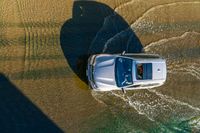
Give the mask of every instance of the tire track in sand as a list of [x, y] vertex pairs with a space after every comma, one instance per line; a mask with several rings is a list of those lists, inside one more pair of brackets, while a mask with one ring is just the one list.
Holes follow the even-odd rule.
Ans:
[[[24, 43], [25, 47], [24, 60], [24, 71], [31, 71], [38, 68], [42, 67], [43, 68], [47, 66], [43, 63], [44, 61], [37, 57], [43, 56], [42, 57], [47, 56], [45, 57], [56, 55], [60, 55], [61, 53], [59, 45], [59, 37], [60, 27], [62, 23], [56, 23], [58, 22], [52, 19], [53, 17], [54, 19], [55, 14], [50, 13], [53, 12], [52, 10], [56, 10], [54, 7], [45, 17], [39, 15], [42, 14], [50, 9], [52, 9], [48, 6], [53, 6], [55, 1], [46, 2], [44, 3], [48, 5], [42, 5], [42, 2], [35, 2], [28, 0], [17, 0], [18, 11], [23, 25], [24, 31]], [[38, 60], [33, 61], [29, 62], [31, 58], [37, 58]], [[49, 62], [51, 62], [52, 66], [57, 62], [49, 60]]]

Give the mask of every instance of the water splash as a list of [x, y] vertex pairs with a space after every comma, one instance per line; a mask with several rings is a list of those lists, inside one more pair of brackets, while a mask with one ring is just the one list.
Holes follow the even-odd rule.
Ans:
[[[149, 119], [151, 121], [159, 125], [159, 130], [168, 131], [179, 131], [177, 130], [184, 131], [187, 125], [189, 129], [192, 128], [196, 129], [200, 128], [200, 125], [197, 123], [200, 123], [199, 119], [196, 119], [195, 116], [200, 116], [200, 109], [189, 104], [184, 102], [182, 102], [171, 97], [163, 94], [155, 90], [143, 90], [141, 91], [136, 91], [133, 93], [128, 92], [127, 94], [124, 94], [120, 92], [116, 91], [107, 92], [101, 93], [97, 92], [93, 92], [93, 96], [95, 96], [98, 100], [99, 101], [104, 102], [108, 107], [113, 108], [113, 105], [117, 104], [126, 110], [130, 107], [137, 111], [138, 115], [142, 115]], [[117, 103], [114, 102], [113, 98], [119, 98], [117, 99]], [[165, 124], [170, 124], [169, 121], [171, 121], [171, 126]], [[112, 101], [113, 103], [110, 102]]]
[[[136, 114], [141, 115], [154, 122], [159, 124], [160, 128], [160, 131], [171, 131], [188, 132], [190, 128], [200, 129], [200, 119], [197, 117], [200, 116], [200, 108], [197, 107], [186, 102], [183, 102], [172, 97], [164, 94], [159, 91], [155, 90], [137, 90], [127, 93], [126, 95], [115, 91], [101, 93], [99, 92], [93, 92], [92, 95], [99, 101], [105, 104], [110, 108], [115, 108], [117, 103], [117, 107], [126, 108], [130, 107], [138, 113]], [[162, 39], [149, 43], [144, 49], [146, 53], [150, 53], [159, 54], [167, 59], [167, 63], [168, 75], [177, 73], [180, 75], [188, 74], [196, 78], [196, 80], [200, 80], [200, 52], [199, 54], [200, 47], [199, 43], [200, 33], [196, 32], [188, 32], [182, 31], [181, 35], [173, 37], [167, 38], [162, 37]], [[104, 46], [102, 51], [106, 53], [109, 49], [109, 47], [113, 47], [116, 42], [118, 42], [122, 38], [124, 38], [131, 41], [126, 41], [125, 44], [129, 43], [134, 42], [128, 33], [134, 29], [151, 29], [155, 23], [152, 21], [143, 21], [143, 19], [149, 15], [152, 11], [168, 6], [174, 6], [178, 4], [200, 4], [200, 2], [177, 2], [173, 3], [155, 6], [150, 9], [134, 22], [131, 26], [119, 31], [106, 39], [103, 45]], [[104, 22], [102, 29], [105, 28], [107, 22], [110, 21], [111, 17], [107, 17]], [[133, 2], [134, 1], [129, 1], [129, 2], [116, 9], [116, 11], [125, 6]], [[166, 122], [169, 122], [170, 120], [174, 121], [172, 125], [166, 127]], [[187, 128], [180, 126], [186, 122]], [[169, 82], [173, 82], [173, 78], [168, 78]], [[174, 85], [171, 89], [177, 89]], [[126, 45], [126, 49], [130, 45]], [[117, 98], [117, 100], [113, 100], [113, 98]], [[141, 27], [145, 25], [147, 27]], [[176, 80], [182, 80], [180, 78]], [[103, 32], [100, 31], [99, 34]]]
[[[109, 106], [113, 106], [113, 104], [107, 104], [110, 99], [108, 98], [117, 97], [120, 101], [122, 108], [123, 106], [130, 107], [137, 111], [138, 115], [142, 115], [149, 119], [149, 120], [159, 124], [162, 130], [169, 129], [169, 131], [174, 130], [172, 131], [177, 131], [181, 130], [187, 132], [187, 130], [185, 131], [184, 126], [182, 128], [183, 123], [189, 127], [185, 129], [191, 128], [200, 129], [199, 119], [195, 119], [195, 117], [200, 116], [200, 108], [194, 106], [188, 103], [180, 101], [170, 96], [165, 95], [158, 91], [153, 89], [154, 90], [137, 90], [132, 92], [128, 92], [127, 95], [113, 91], [106, 93], [96, 93], [95, 96], [98, 100], [102, 101]], [[187, 32], [180, 36], [165, 39], [152, 43], [148, 45], [144, 48], [145, 52], [150, 53], [154, 53], [159, 54], [163, 56], [167, 59], [168, 74], [180, 73], [178, 74], [189, 74], [193, 76], [198, 80], [200, 80], [200, 66], [198, 62], [199, 60], [199, 53], [194, 53], [188, 52], [188, 50], [193, 49], [198, 49], [200, 44], [196, 41], [198, 37], [199, 39], [200, 34], [196, 32]], [[169, 127], [165, 127], [166, 122], [170, 121], [176, 120], [174, 126], [173, 124]], [[169, 78], [169, 82], [173, 81], [173, 79]], [[184, 41], [189, 39], [190, 37], [190, 42]], [[176, 50], [181, 52], [175, 52]], [[191, 41], [193, 43], [190, 45]]]

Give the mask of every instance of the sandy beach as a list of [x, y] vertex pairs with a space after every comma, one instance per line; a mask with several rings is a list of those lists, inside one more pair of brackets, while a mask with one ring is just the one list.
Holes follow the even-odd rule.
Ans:
[[[1, 131], [8, 132], [67, 132], [71, 133], [86, 132], [90, 133], [103, 132], [107, 133], [116, 132], [159, 132], [196, 132], [200, 131], [200, 26], [200, 0], [101, 0], [97, 1], [49, 0], [0, 0], [0, 91], [1, 99], [0, 105], [2, 117], [0, 119], [0, 123], [5, 126], [0, 127]], [[126, 95], [121, 92], [116, 91], [108, 92], [93, 92], [88, 88], [85, 71], [88, 56], [92, 54], [101, 53], [119, 53], [123, 51], [138, 53], [142, 52], [159, 54], [167, 60], [167, 81], [163, 86], [150, 90], [144, 90], [128, 91]]]

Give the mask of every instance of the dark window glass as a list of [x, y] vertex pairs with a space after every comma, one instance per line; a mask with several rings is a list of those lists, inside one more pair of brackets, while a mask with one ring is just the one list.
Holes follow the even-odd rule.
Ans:
[[115, 72], [116, 82], [118, 87], [122, 87], [133, 84], [132, 75], [132, 62], [134, 62], [130, 59], [121, 57], [119, 57], [116, 59]]
[[152, 63], [139, 63], [137, 64], [136, 65], [136, 70], [137, 68], [136, 73], [137, 71], [136, 76], [137, 80], [143, 80], [152, 79]]

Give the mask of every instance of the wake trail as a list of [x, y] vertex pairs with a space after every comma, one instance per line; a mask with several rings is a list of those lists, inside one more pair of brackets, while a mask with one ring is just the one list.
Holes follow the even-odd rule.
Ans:
[[129, 104], [128, 105], [134, 108], [138, 113], [138, 114], [146, 116], [149, 120], [154, 121], [156, 121], [150, 117], [145, 113], [141, 111], [139, 111], [141, 110], [137, 108], [137, 105], [141, 104], [140, 103], [135, 101], [134, 103], [129, 96], [125, 96], [124, 94], [122, 95], [115, 93], [112, 91], [111, 90], [111, 94], [119, 98], [125, 102]]
[[150, 89], [147, 91], [154, 93], [158, 96], [167, 101], [170, 103], [174, 103], [184, 106], [186, 106], [191, 109], [196, 111], [200, 112], [200, 108], [196, 107], [194, 107], [191, 105], [187, 103], [183, 102], [182, 102], [171, 97], [163, 94], [155, 90], [151, 89], [150, 91]]
[[200, 35], [200, 33], [198, 32], [186, 32], [182, 34], [183, 35], [168, 38], [161, 39], [155, 42], [152, 42], [145, 46], [144, 49], [146, 52], [151, 51], [151, 47], [152, 48], [163, 45], [168, 42], [171, 41], [176, 41], [178, 39], [182, 39], [186, 37], [191, 34], [198, 35]]
[[131, 27], [134, 27], [139, 24], [141, 27], [141, 24], [140, 24], [143, 18], [149, 14], [151, 12], [157, 9], [158, 9], [168, 6], [173, 6], [179, 4], [200, 4], [200, 2], [198, 1], [195, 1], [191, 2], [177, 2], [165, 4], [157, 5], [150, 8], [144, 13], [143, 14], [143, 15], [136, 20], [136, 21], [131, 24]]
[[[138, 114], [146, 116], [149, 120], [153, 121], [157, 121], [162, 123], [159, 117], [162, 117], [163, 114], [166, 114], [163, 116], [165, 120], [166, 119], [170, 117], [171, 115], [175, 114], [177, 118], [183, 121], [186, 120], [193, 118], [193, 116], [198, 115], [200, 114], [200, 109], [189, 104], [184, 102], [182, 102], [173, 98], [162, 94], [154, 90], [148, 90], [148, 92], [144, 93], [140, 93], [134, 94], [131, 96], [126, 95], [122, 94], [118, 94], [112, 91], [111, 94], [119, 98], [131, 107], [133, 107], [138, 113]], [[182, 110], [186, 110], [186, 114], [185, 112], [182, 112]], [[142, 98], [138, 98], [141, 96], [142, 96]]]

